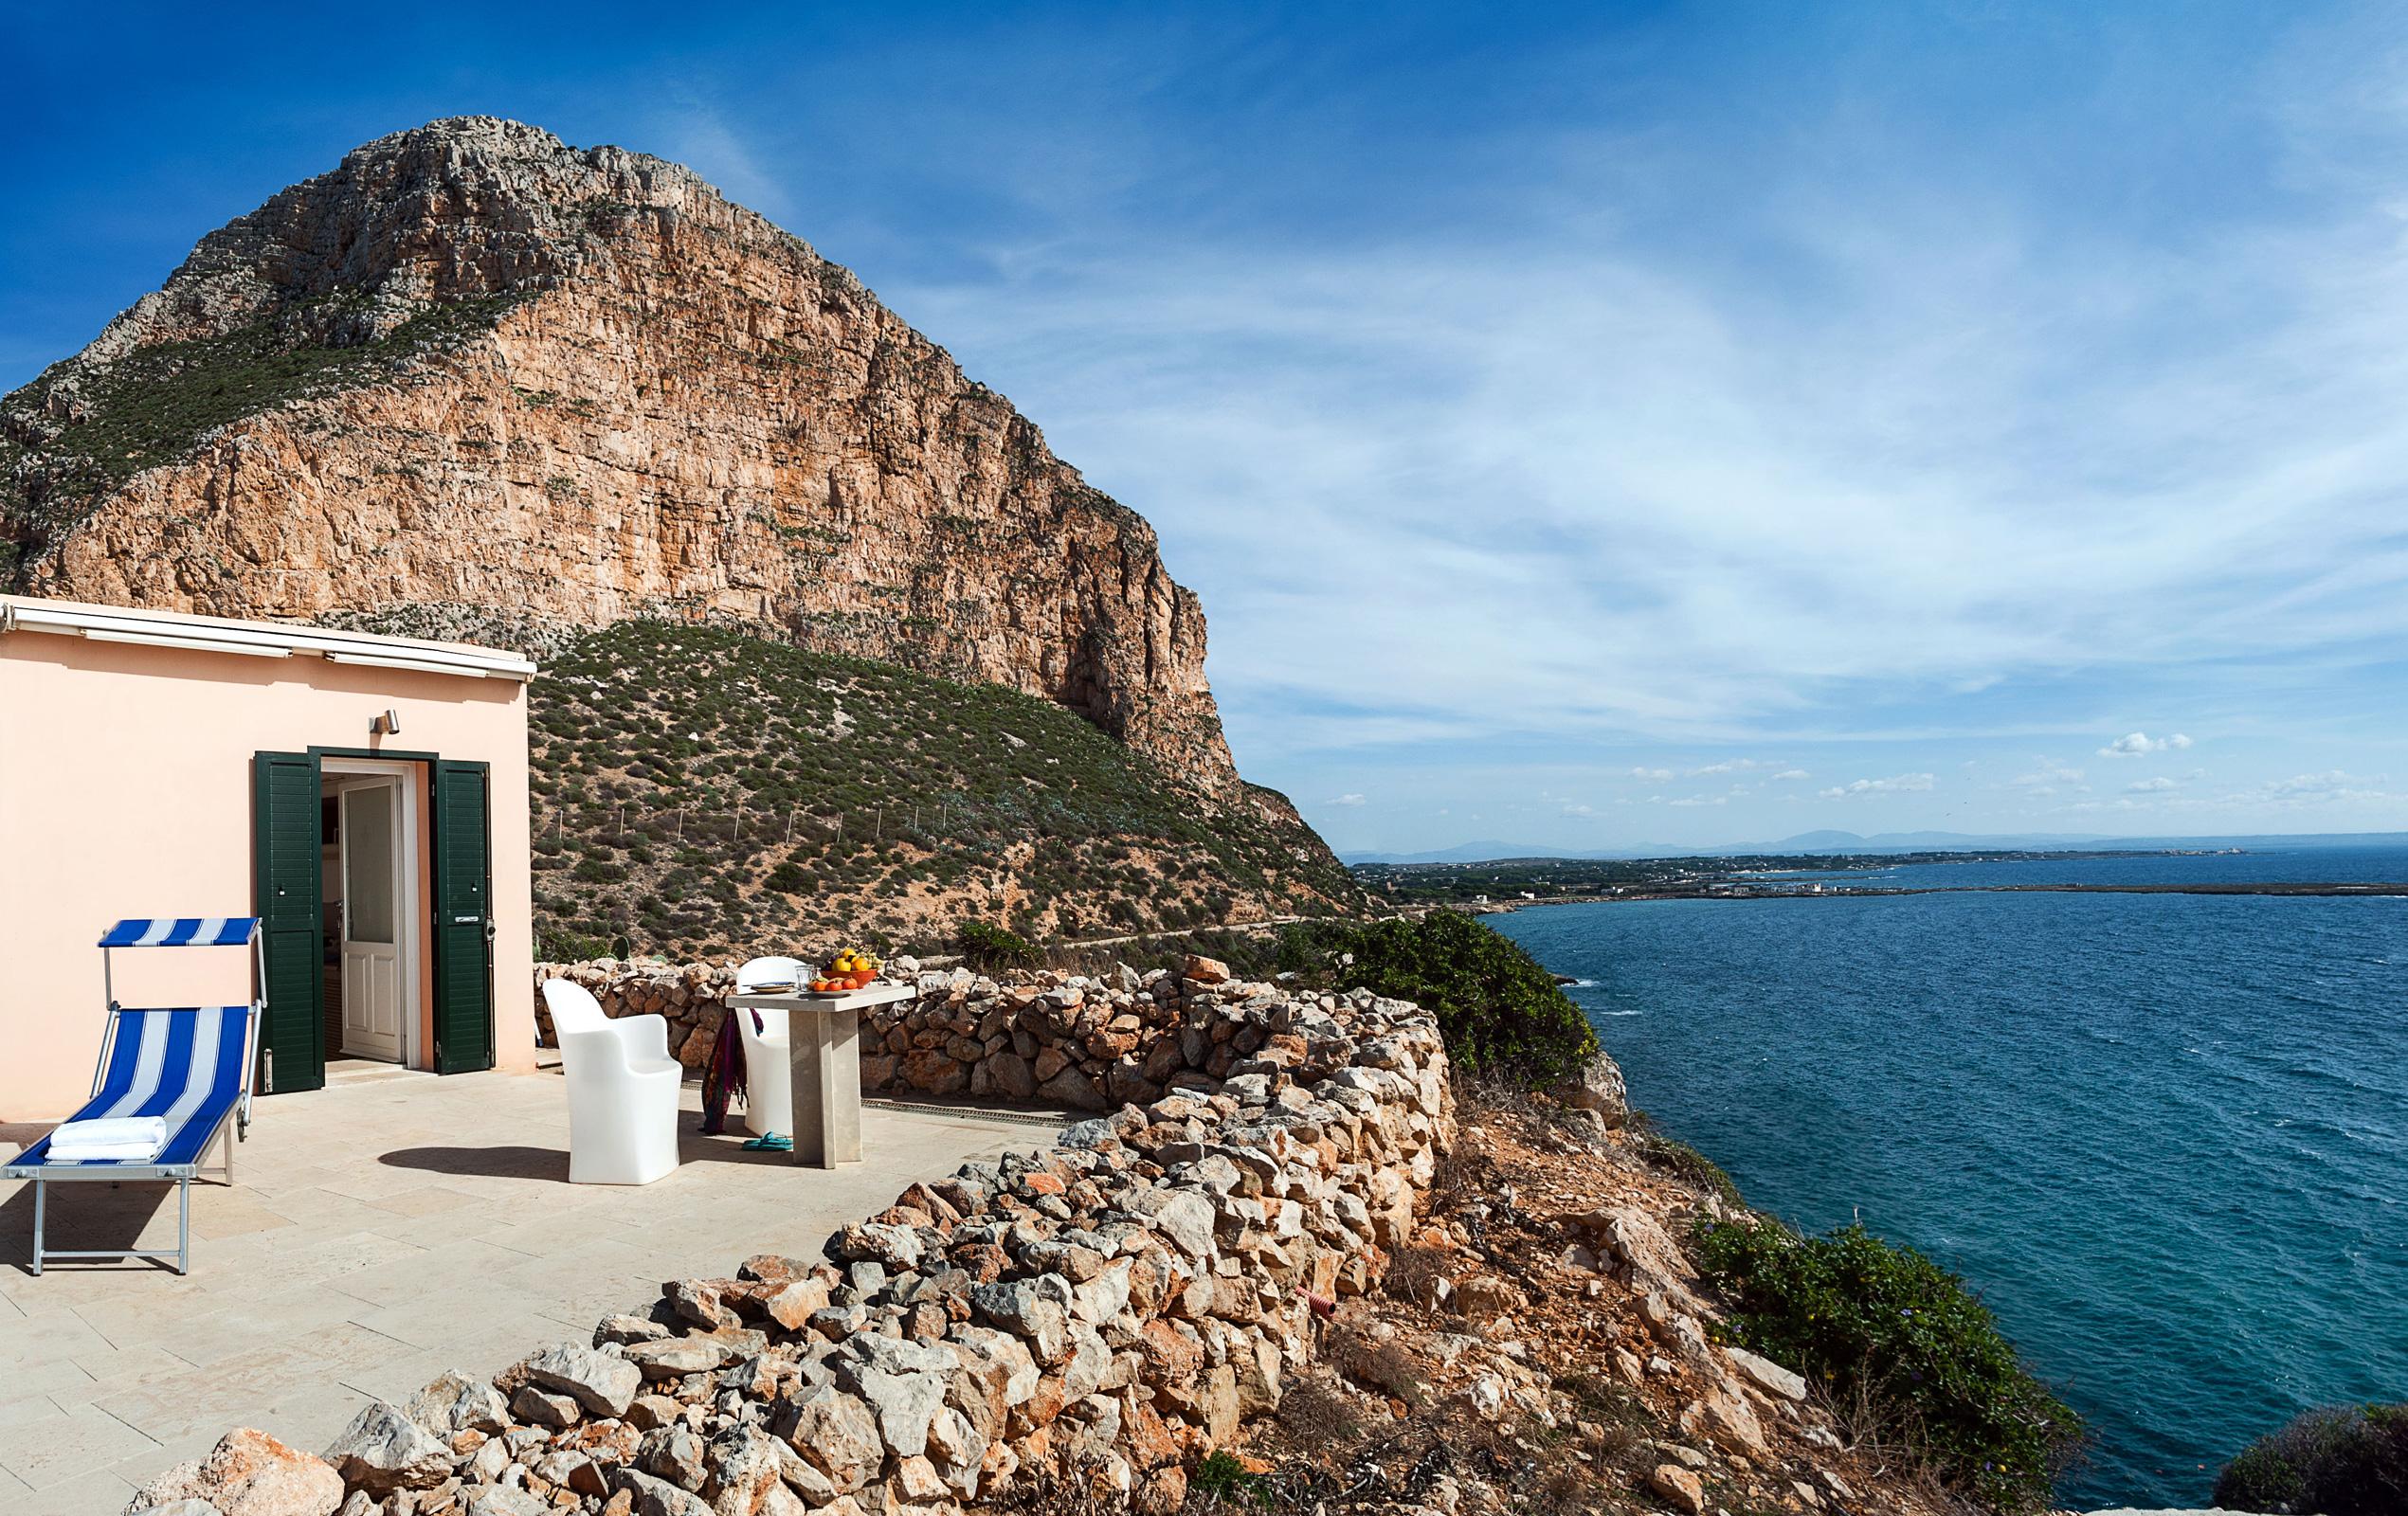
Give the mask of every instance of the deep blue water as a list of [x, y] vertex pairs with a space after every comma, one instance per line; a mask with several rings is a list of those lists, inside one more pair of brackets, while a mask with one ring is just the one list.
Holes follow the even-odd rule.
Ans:
[[[2029, 1362], [2083, 1413], [2096, 1436], [2090, 1460], [2059, 1491], [2073, 1505], [2202, 1503], [2220, 1461], [2303, 1408], [2339, 1400], [2408, 1399], [2408, 899], [1967, 893], [1874, 898], [1663, 901], [1545, 908], [1490, 920], [1552, 969], [1589, 982], [1571, 988], [1627, 1073], [1633, 1103], [1726, 1166], [1753, 1203], [1815, 1230], [1860, 1218], [1877, 1234], [1925, 1249], [1980, 1289]], [[2022, 882], [2020, 878], [2408, 878], [2408, 852], [2300, 854], [2058, 864], [1942, 865], [1892, 871], [1920, 883]]]

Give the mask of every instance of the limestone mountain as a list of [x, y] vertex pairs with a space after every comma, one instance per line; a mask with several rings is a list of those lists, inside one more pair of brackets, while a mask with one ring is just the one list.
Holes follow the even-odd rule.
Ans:
[[[1150, 526], [1056, 458], [1034, 424], [883, 305], [853, 275], [679, 166], [613, 147], [574, 149], [532, 125], [468, 117], [382, 137], [207, 236], [163, 286], [119, 316], [86, 348], [0, 402], [0, 587], [20, 592], [205, 613], [487, 634], [497, 625], [568, 638], [627, 621], [727, 624], [817, 654], [872, 660], [1038, 696], [1080, 714], [1184, 792], [1218, 825], [1276, 831], [1315, 878], [1344, 878], [1283, 798], [1239, 780], [1204, 674], [1205, 625], [1198, 599], [1167, 572]], [[1272, 908], [1319, 897], [1278, 888], [1247, 903]]]
[[519, 122], [462, 117], [378, 139], [206, 237], [166, 284], [114, 320], [91, 345], [1, 404], [9, 444], [0, 533], [16, 550], [10, 588], [212, 614], [298, 618], [427, 602], [497, 606], [595, 625], [642, 612], [779, 623], [813, 647], [966, 675], [1053, 698], [1197, 781], [1224, 786], [1234, 776], [1204, 673], [1204, 625], [1196, 599], [1164, 570], [1150, 528], [1051, 454], [1037, 427], [878, 302], [853, 275], [675, 164], [611, 147], [579, 150]]

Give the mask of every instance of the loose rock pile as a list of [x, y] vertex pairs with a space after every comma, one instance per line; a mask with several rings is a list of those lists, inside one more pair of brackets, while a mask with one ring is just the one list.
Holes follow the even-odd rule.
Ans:
[[[1205, 982], [1218, 966], [1197, 962], [1165, 998], [1116, 986], [1087, 1015], [1090, 981], [993, 990], [947, 975], [891, 1026], [971, 1078], [1017, 1051], [1022, 1022], [1057, 1026], [1043, 1044], [1130, 1036], [1129, 1016], [1162, 1035], [1059, 1065], [1047, 1078], [1100, 1061], [1106, 1087], [1132, 1089], [1114, 1069], [1167, 1043], [1181, 1054], [1165, 1093], [1068, 1128], [1051, 1152], [965, 1164], [951, 1181], [908, 1188], [891, 1207], [829, 1237], [822, 1261], [756, 1255], [727, 1278], [669, 1281], [648, 1308], [602, 1320], [589, 1342], [545, 1346], [491, 1381], [447, 1374], [404, 1406], [371, 1405], [323, 1455], [338, 1481], [281, 1477], [277, 1504], [210, 1471], [236, 1443], [281, 1461], [298, 1455], [256, 1433], [235, 1433], [211, 1459], [165, 1475], [131, 1509], [193, 1499], [184, 1516], [788, 1516], [950, 1511], [1038, 1472], [1075, 1469], [1152, 1509], [1173, 1510], [1185, 1497], [1185, 1467], [1279, 1401], [1285, 1373], [1313, 1355], [1314, 1317], [1370, 1288], [1413, 1226], [1414, 1203], [1451, 1136], [1447, 1062], [1434, 1021], [1410, 1005], [1360, 993], [1324, 1001]], [[1225, 1074], [1216, 1091], [1195, 1065]]]

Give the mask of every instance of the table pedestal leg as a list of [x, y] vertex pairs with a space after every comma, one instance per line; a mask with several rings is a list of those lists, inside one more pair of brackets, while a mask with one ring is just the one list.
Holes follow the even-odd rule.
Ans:
[[798, 1164], [826, 1168], [860, 1161], [859, 1010], [839, 1011], [798, 1013], [789, 1020], [790, 1077], [795, 1129], [792, 1161]]

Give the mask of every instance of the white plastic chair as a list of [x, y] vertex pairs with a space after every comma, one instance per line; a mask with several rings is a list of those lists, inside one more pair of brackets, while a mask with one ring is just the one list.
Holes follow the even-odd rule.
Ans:
[[572, 982], [555, 977], [541, 985], [561, 1051], [569, 1090], [571, 1183], [647, 1184], [667, 1175], [679, 1166], [677, 1126], [682, 1067], [667, 1055], [667, 1022], [657, 1014], [609, 1019], [589, 992]]
[[[746, 1126], [756, 1135], [779, 1134], [792, 1137], [792, 1093], [789, 1068], [788, 1014], [784, 1008], [769, 1007], [757, 1009], [733, 1008], [745, 1047], [747, 1080]], [[770, 956], [752, 959], [739, 967], [736, 978], [737, 993], [746, 993], [762, 984], [793, 984], [799, 988], [809, 977], [809, 966], [793, 958]]]

